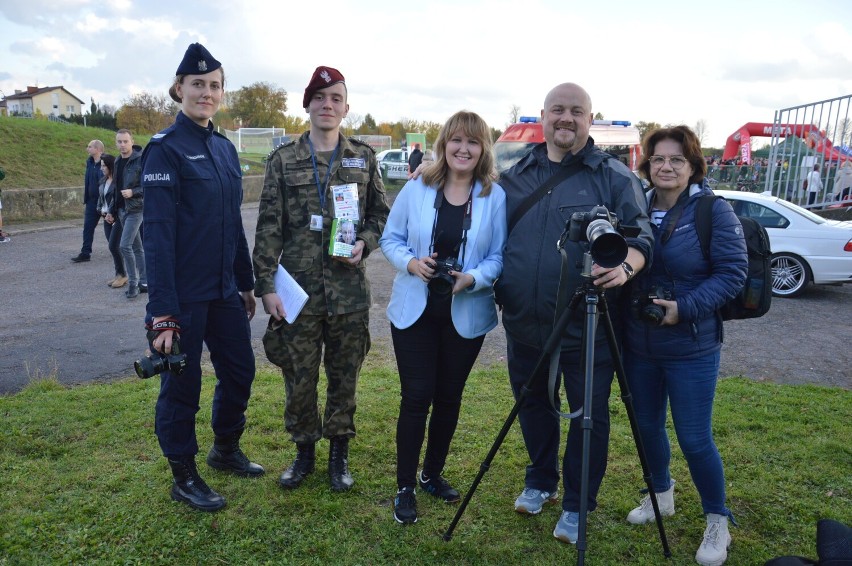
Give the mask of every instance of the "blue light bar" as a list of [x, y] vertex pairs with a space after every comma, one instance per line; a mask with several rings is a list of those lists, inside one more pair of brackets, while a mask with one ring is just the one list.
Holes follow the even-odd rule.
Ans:
[[593, 125], [605, 125], [622, 126], [626, 127], [631, 126], [631, 121], [603, 120], [593, 120]]
[[539, 122], [539, 117], [521, 116], [519, 119], [519, 123], [535, 123]]

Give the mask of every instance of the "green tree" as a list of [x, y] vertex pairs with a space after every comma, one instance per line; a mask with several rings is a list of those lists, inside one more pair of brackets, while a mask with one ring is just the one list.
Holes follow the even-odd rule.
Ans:
[[284, 127], [286, 117], [288, 92], [272, 83], [260, 81], [240, 89], [229, 96], [229, 109], [234, 119], [244, 127]]
[[661, 124], [654, 122], [649, 122], [641, 121], [636, 124], [636, 128], [639, 130], [641, 138], [645, 139], [644, 138], [647, 133], [653, 130], [661, 128]]
[[172, 123], [179, 109], [177, 104], [163, 95], [156, 95], [143, 91], [122, 102], [122, 105], [116, 113], [115, 124], [117, 128], [126, 128], [136, 133], [153, 134], [163, 129]]
[[358, 129], [358, 134], [375, 134], [378, 129], [376, 125], [376, 120], [372, 114], [368, 114], [364, 116], [364, 120], [361, 125]]
[[284, 129], [286, 134], [292, 136], [297, 136], [309, 129], [309, 121], [303, 118], [286, 115], [281, 127]]

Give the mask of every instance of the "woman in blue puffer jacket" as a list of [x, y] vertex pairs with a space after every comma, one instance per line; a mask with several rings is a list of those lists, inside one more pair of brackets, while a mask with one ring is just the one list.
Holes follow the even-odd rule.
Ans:
[[[696, 206], [702, 195], [712, 194], [705, 181], [706, 167], [697, 136], [685, 125], [652, 131], [643, 142], [644, 156], [640, 164], [640, 173], [651, 182], [652, 189], [648, 194], [648, 213], [654, 228], [655, 245], [652, 264], [632, 282], [631, 307], [626, 326], [624, 359], [628, 384], [633, 396], [636, 418], [647, 456], [661, 515], [674, 515], [674, 483], [669, 474], [671, 451], [666, 429], [667, 403], [670, 407], [677, 438], [700, 496], [707, 523], [705, 535], [695, 557], [699, 564], [724, 564], [730, 542], [728, 523], [731, 513], [726, 504], [723, 464], [712, 435], [712, 410], [718, 376], [723, 328], [718, 309], [739, 292], [747, 276], [747, 254], [742, 228], [730, 205], [720, 198], [714, 201], [709, 259], [703, 255], [695, 227]], [[629, 513], [627, 520], [638, 525], [655, 519], [649, 497]]]

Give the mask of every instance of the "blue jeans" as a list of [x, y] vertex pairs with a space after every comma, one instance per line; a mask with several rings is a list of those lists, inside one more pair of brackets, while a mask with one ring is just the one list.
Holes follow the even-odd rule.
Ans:
[[[104, 234], [107, 241], [110, 252], [114, 262], [115, 276], [126, 276], [123, 260], [118, 248], [118, 242], [120, 241], [121, 227], [120, 222], [117, 221], [113, 224], [111, 224], [104, 219], [103, 226]], [[112, 236], [113, 238], [113, 232], [116, 232], [116, 243], [113, 247]]]
[[85, 206], [83, 234], [83, 244], [81, 250], [81, 255], [90, 256], [92, 252], [94, 233], [97, 225], [101, 217], [100, 211], [97, 206], [97, 198], [92, 198]]
[[678, 441], [701, 499], [703, 512], [731, 516], [726, 506], [725, 481], [722, 461], [712, 436], [712, 413], [721, 353], [716, 352], [697, 358], [681, 360], [651, 360], [627, 351], [624, 355], [626, 377], [633, 399], [634, 411], [646, 453], [655, 491], [660, 492], [670, 489], [671, 447], [666, 428], [667, 403], [671, 408], [672, 420]]
[[[553, 492], [557, 489], [559, 479], [560, 419], [552, 411], [547, 394], [547, 363], [544, 369], [535, 380], [519, 411], [519, 421], [531, 464], [526, 468], [525, 487]], [[588, 510], [593, 511], [597, 505], [596, 497], [606, 470], [610, 427], [609, 412], [609, 400], [614, 369], [608, 347], [605, 343], [596, 347], [592, 394], [592, 426], [590, 438]], [[581, 471], [583, 444], [582, 415], [570, 422], [562, 464], [564, 496], [561, 504], [564, 511], [578, 512], [580, 507]], [[517, 342], [507, 336], [508, 366], [511, 384], [516, 400], [535, 366], [541, 352], [534, 348]], [[580, 365], [580, 352], [563, 352], [560, 357], [559, 368], [570, 410], [575, 411], [583, 405], [585, 387], [584, 368]]]
[[130, 285], [136, 285], [140, 284], [147, 285], [146, 268], [140, 230], [143, 218], [142, 212], [127, 213], [124, 209], [120, 209], [119, 215], [122, 226], [122, 232], [120, 242], [120, 248]]

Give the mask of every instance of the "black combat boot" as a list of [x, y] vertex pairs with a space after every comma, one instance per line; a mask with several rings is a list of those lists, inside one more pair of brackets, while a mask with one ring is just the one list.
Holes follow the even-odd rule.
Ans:
[[349, 438], [342, 436], [330, 437], [330, 443], [329, 462], [328, 469], [331, 487], [333, 491], [340, 492], [350, 490], [354, 483], [354, 480], [351, 475], [348, 468], [348, 450]]
[[222, 496], [211, 489], [198, 474], [194, 456], [186, 456], [178, 459], [168, 459], [174, 478], [174, 482], [171, 492], [171, 498], [176, 501], [183, 502], [195, 509], [210, 512], [219, 510], [226, 506], [226, 501]]
[[257, 477], [263, 475], [265, 471], [261, 465], [251, 462], [242, 451], [239, 446], [239, 440], [242, 434], [242, 430], [238, 432], [227, 436], [216, 436], [213, 445], [206, 459], [208, 465], [218, 470], [226, 471], [242, 477]]
[[298, 487], [307, 476], [315, 470], [315, 443], [296, 443], [297, 454], [295, 459], [289, 467], [283, 472], [279, 478], [279, 483], [283, 488], [292, 489]]

